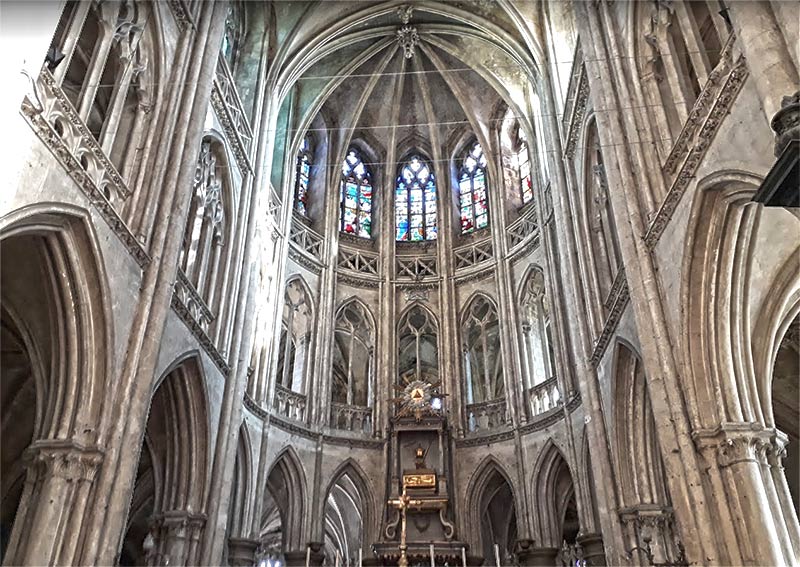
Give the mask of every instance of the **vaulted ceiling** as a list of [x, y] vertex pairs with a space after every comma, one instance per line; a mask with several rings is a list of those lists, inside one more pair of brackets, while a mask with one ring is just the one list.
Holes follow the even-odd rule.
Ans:
[[518, 12], [514, 4], [505, 0], [474, 0], [454, 2], [431, 1], [399, 2], [277, 2], [275, 16], [280, 23], [273, 78], [287, 113], [289, 156], [294, 153], [304, 132], [310, 128], [326, 130], [332, 163], [341, 162], [349, 144], [358, 139], [373, 151], [373, 160], [393, 163], [412, 149], [421, 150], [434, 160], [447, 160], [472, 133], [491, 151], [491, 131], [508, 107], [520, 118], [522, 126], [528, 128], [530, 90], [536, 84], [539, 49], [529, 30], [534, 26]]

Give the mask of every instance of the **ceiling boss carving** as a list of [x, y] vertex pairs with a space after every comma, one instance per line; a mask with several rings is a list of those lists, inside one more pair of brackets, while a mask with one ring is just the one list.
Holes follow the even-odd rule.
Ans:
[[404, 25], [397, 33], [397, 38], [398, 42], [402, 48], [406, 59], [411, 59], [414, 55], [415, 49], [421, 40], [415, 27]]

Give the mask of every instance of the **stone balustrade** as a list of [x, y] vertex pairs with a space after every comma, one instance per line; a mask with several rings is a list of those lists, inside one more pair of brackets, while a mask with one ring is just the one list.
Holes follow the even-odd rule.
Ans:
[[468, 431], [473, 432], [483, 431], [505, 425], [507, 421], [507, 410], [505, 397], [499, 399], [469, 404], [466, 405], [467, 423]]
[[547, 412], [558, 407], [562, 404], [561, 394], [558, 387], [556, 377], [554, 376], [543, 382], [532, 387], [528, 391], [530, 418]]
[[306, 403], [307, 399], [305, 395], [294, 391], [281, 385], [276, 385], [273, 401], [273, 409], [280, 415], [296, 421], [305, 421], [306, 413]]
[[337, 403], [331, 403], [331, 409], [329, 425], [332, 429], [351, 431], [359, 433], [371, 433], [372, 429], [372, 418], [373, 410], [369, 407]]

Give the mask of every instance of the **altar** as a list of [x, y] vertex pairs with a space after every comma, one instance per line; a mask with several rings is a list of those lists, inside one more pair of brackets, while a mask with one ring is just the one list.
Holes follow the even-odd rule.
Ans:
[[390, 423], [388, 459], [389, 483], [389, 497], [386, 503], [381, 540], [372, 547], [381, 565], [396, 565], [403, 567], [416, 565], [453, 567], [471, 564], [468, 545], [458, 539], [451, 505], [453, 496], [451, 489], [453, 485], [451, 439], [442, 396], [438, 393], [437, 384], [421, 379], [408, 381], [395, 400], [396, 410]]

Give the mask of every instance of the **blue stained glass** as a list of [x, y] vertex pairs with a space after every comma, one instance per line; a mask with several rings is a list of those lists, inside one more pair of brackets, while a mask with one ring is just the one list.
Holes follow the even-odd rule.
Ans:
[[480, 144], [475, 143], [467, 153], [463, 160], [460, 174], [459, 187], [460, 198], [459, 202], [460, 206], [462, 233], [472, 232], [475, 228], [485, 228], [488, 224], [487, 196], [485, 170], [487, 161]]
[[340, 197], [341, 207], [341, 230], [347, 233], [353, 234], [366, 238], [370, 238], [371, 228], [372, 194], [374, 188], [367, 182], [370, 178], [370, 173], [356, 149], [350, 149], [342, 165], [343, 187]]
[[[416, 241], [435, 238], [436, 234], [435, 226], [436, 220], [436, 188], [433, 174], [428, 164], [417, 156], [412, 156], [401, 168], [397, 180], [395, 195], [396, 229], [396, 236], [398, 240], [407, 240]], [[409, 224], [408, 215], [411, 215]]]

